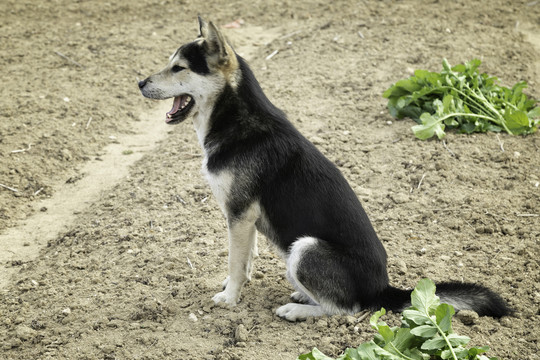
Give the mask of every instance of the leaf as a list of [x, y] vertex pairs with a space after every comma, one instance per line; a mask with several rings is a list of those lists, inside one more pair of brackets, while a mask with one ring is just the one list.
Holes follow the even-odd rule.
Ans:
[[370, 319], [370, 323], [373, 328], [377, 330], [382, 337], [385, 343], [390, 343], [394, 338], [394, 333], [386, 323], [381, 321], [381, 322], [378, 321], [380, 317], [386, 314], [385, 308], [381, 308], [381, 310], [376, 312]]
[[389, 326], [383, 323], [378, 326], [378, 331], [379, 333], [383, 338], [385, 342], [386, 343], [390, 343], [394, 338], [394, 334], [392, 330], [391, 330]]
[[380, 359], [375, 352], [375, 348], [376, 349], [380, 348], [377, 345], [372, 342], [368, 342], [361, 345], [356, 349], [356, 351], [359, 357], [359, 359], [364, 360], [380, 360]]
[[374, 349], [374, 353], [378, 356], [377, 359], [394, 360], [403, 360], [403, 357], [396, 355], [390, 352], [385, 349], [378, 347]]
[[403, 352], [413, 347], [413, 345], [416, 341], [415, 337], [411, 333], [411, 329], [407, 328], [401, 328], [396, 331], [394, 341], [393, 339], [392, 344], [398, 351]]
[[[468, 359], [468, 350], [464, 348], [460, 347], [456, 348], [452, 348], [455, 355], [458, 359]], [[447, 350], [443, 350], [440, 355], [442, 359], [452, 359], [454, 356], [451, 351], [448, 348]]]
[[430, 320], [428, 316], [417, 310], [409, 309], [403, 311], [403, 317], [407, 320], [409, 320], [418, 325], [422, 325], [430, 322]]
[[430, 338], [434, 336], [438, 333], [438, 329], [435, 326], [431, 325], [424, 325], [413, 328], [410, 332], [410, 333], [416, 336], [417, 336], [425, 338]]
[[433, 137], [435, 134], [440, 139], [445, 136], [444, 129], [444, 124], [440, 121], [428, 113], [423, 113], [420, 117], [422, 124], [413, 126], [412, 129], [416, 137], [423, 140]]
[[412, 359], [417, 360], [428, 360], [432, 357], [428, 354], [424, 353], [418, 349], [416, 348], [412, 348], [414, 349], [406, 349], [408, 350], [404, 351], [404, 355], [405, 355]]
[[522, 111], [508, 111], [504, 113], [504, 118], [506, 121], [506, 125], [510, 131], [514, 134], [521, 134], [527, 131], [531, 126], [529, 119], [526, 114]]
[[472, 122], [466, 122], [461, 126], [461, 130], [465, 133], [469, 134], [474, 132], [476, 129], [476, 124]]
[[316, 348], [314, 348], [311, 353], [304, 354], [297, 357], [297, 360], [335, 360], [325, 355], [320, 351]]
[[490, 348], [487, 346], [484, 346], [480, 347], [473, 347], [469, 349], [468, 348], [468, 353], [469, 357], [473, 357], [473, 358], [478, 355], [482, 354], [488, 351], [489, 351]]
[[453, 356], [452, 352], [449, 350], [443, 350], [441, 353], [440, 357], [443, 359], [451, 359]]
[[434, 283], [428, 279], [423, 279], [418, 282], [416, 287], [411, 294], [411, 303], [413, 307], [414, 307], [426, 315], [431, 315], [431, 310], [435, 310], [440, 303], [438, 296], [435, 295], [436, 288]]
[[382, 309], [378, 311], [373, 314], [370, 318], [370, 325], [371, 325], [373, 329], [377, 330], [378, 328], [378, 321], [380, 317], [386, 314], [386, 310], [384, 308], [380, 308]]
[[448, 340], [452, 346], [456, 346], [463, 345], [467, 344], [470, 340], [470, 338], [466, 336], [462, 336], [455, 334], [449, 334], [447, 337]]
[[438, 336], [440, 337], [433, 338], [426, 341], [421, 345], [421, 349], [428, 350], [435, 350], [443, 348], [447, 345], [445, 340], [443, 339], [445, 338]]
[[[360, 355], [359, 350], [352, 348], [348, 348], [343, 355], [343, 360], [362, 360], [362, 358]], [[362, 347], [362, 346], [363, 345], [359, 346]]]
[[445, 95], [442, 102], [443, 106], [443, 112], [445, 113], [449, 113], [454, 108], [453, 103], [453, 96], [450, 94], [446, 94], [448, 95]]
[[455, 312], [453, 306], [443, 303], [438, 306], [435, 312], [436, 318], [437, 323], [439, 327], [443, 332], [447, 333], [451, 331], [451, 324], [452, 326], [451, 319]]
[[527, 116], [531, 119], [533, 119], [540, 118], [540, 106], [534, 108], [527, 113]]

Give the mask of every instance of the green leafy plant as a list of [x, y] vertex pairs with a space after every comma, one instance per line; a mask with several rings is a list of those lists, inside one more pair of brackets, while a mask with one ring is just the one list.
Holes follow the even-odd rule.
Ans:
[[445, 129], [453, 129], [465, 133], [493, 131], [498, 132], [503, 130], [510, 134], [530, 134], [536, 131], [540, 122], [540, 107], [536, 105], [536, 101], [523, 94], [523, 89], [527, 87], [527, 83], [523, 81], [516, 84], [510, 89], [497, 84], [498, 79], [477, 71], [482, 62], [477, 59], [451, 67], [445, 58], [442, 64], [444, 69], [439, 73], [422, 70], [416, 70], [412, 77], [398, 81], [383, 93], [383, 97], [388, 98], [388, 108], [392, 116], [399, 118], [408, 117], [414, 120], [419, 124], [412, 127], [414, 134], [421, 139], [427, 139], [436, 135], [440, 140], [445, 134]]
[[[466, 348], [465, 346], [471, 339], [467, 337], [455, 334], [452, 329], [451, 319], [455, 312], [453, 306], [440, 302], [435, 293], [436, 287], [430, 279], [422, 279], [411, 294], [411, 307], [402, 312], [402, 327], [390, 327], [379, 318], [386, 313], [384, 308], [374, 314], [370, 320], [371, 326], [378, 331], [373, 340], [363, 344], [356, 348], [349, 348], [339, 357], [335, 360], [436, 360], [440, 359], [467, 360], [496, 360], [496, 358], [489, 358], [482, 354], [489, 350], [488, 346]], [[297, 360], [333, 360], [315, 348], [312, 352], [298, 356]]]

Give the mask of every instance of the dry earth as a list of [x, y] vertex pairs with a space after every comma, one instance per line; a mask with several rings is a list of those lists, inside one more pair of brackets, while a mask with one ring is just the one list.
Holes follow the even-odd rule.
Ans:
[[[163, 121], [165, 105], [141, 98], [135, 82], [163, 66], [175, 47], [195, 37], [197, 13], [223, 25], [241, 17], [245, 22], [240, 29], [227, 31], [235, 46], [251, 60], [252, 68], [268, 95], [329, 158], [336, 162], [360, 197], [389, 254], [389, 272], [394, 286], [413, 287], [419, 279], [478, 281], [496, 290], [516, 309], [516, 316], [499, 320], [485, 317], [468, 324], [455, 319], [455, 331], [470, 336], [474, 344], [491, 346], [490, 355], [505, 359], [539, 359], [540, 307], [540, 134], [515, 138], [504, 134], [448, 135], [445, 141], [419, 141], [412, 136], [410, 120], [396, 121], [389, 116], [380, 93], [418, 67], [438, 71], [444, 56], [453, 64], [477, 57], [483, 61], [482, 70], [499, 77], [505, 86], [526, 79], [530, 96], [540, 97], [540, 1], [333, 1], [262, 1], [200, 4], [194, 1], [117, 1], [113, 2], [4, 0], [0, 4], [0, 75], [0, 185], [0, 250], [2, 286], [0, 293], [0, 359], [291, 359], [315, 346], [332, 356], [373, 337], [367, 320], [356, 316], [312, 319], [302, 323], [289, 323], [274, 316], [275, 308], [287, 301], [291, 290], [284, 277], [284, 265], [263, 238], [253, 280], [245, 287], [241, 303], [233, 309], [214, 307], [210, 301], [226, 274], [226, 227], [219, 209], [200, 173], [201, 152], [190, 123], [167, 128]], [[35, 226], [36, 216], [59, 214], [64, 208], [69, 212], [40, 227]], [[118, 171], [124, 164], [125, 175], [106, 184], [92, 180]], [[111, 144], [121, 146], [114, 160], [110, 160]], [[390, 313], [386, 321], [397, 323], [400, 315]]]

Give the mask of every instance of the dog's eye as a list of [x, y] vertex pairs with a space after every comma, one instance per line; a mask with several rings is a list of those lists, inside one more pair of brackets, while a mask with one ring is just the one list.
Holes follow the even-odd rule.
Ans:
[[178, 65], [174, 65], [171, 69], [171, 71], [175, 73], [178, 72], [179, 72], [185, 69], [184, 67]]

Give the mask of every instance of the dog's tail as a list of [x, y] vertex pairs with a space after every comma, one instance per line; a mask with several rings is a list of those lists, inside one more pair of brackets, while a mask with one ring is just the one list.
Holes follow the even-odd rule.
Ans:
[[[436, 295], [439, 296], [441, 303], [446, 303], [451, 305], [455, 308], [456, 312], [460, 310], [472, 310], [481, 316], [489, 316], [497, 318], [508, 315], [512, 315], [513, 311], [499, 295], [484, 286], [470, 283], [448, 282], [436, 283]], [[394, 311], [401, 311], [411, 305], [410, 298], [412, 290], [404, 290], [390, 286], [385, 290], [381, 299], [381, 306]]]

